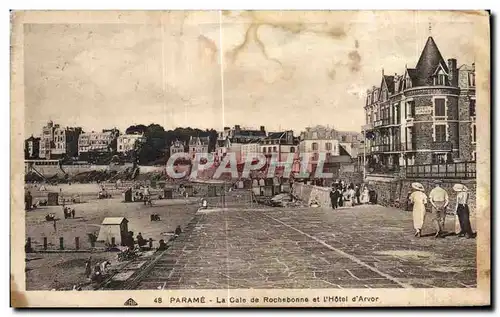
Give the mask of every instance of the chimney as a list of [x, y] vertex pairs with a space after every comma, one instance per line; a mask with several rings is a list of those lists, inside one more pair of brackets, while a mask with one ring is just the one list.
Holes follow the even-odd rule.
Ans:
[[264, 126], [260, 126], [260, 130], [261, 132], [265, 132], [265, 127]]
[[458, 86], [458, 79], [457, 60], [455, 59], [448, 59], [448, 65], [449, 75], [450, 85], [456, 87]]

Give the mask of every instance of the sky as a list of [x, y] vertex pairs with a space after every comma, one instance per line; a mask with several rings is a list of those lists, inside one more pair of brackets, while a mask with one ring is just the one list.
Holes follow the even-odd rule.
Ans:
[[225, 126], [266, 127], [268, 131], [291, 129], [298, 133], [306, 127], [319, 124], [332, 126], [339, 130], [360, 131], [365, 119], [364, 108], [366, 90], [381, 83], [382, 68], [386, 75], [403, 74], [406, 65], [414, 67], [429, 35], [433, 36], [444, 58], [458, 58], [458, 65], [474, 63], [474, 27], [467, 14], [447, 12], [387, 12], [355, 11], [341, 12], [315, 11], [311, 12], [289, 11], [281, 12], [177, 11], [149, 14], [147, 19], [130, 21], [82, 23], [61, 20], [57, 23], [24, 24], [24, 59], [25, 135], [39, 135], [48, 119], [65, 126], [81, 126], [86, 132], [116, 127], [123, 131], [130, 125], [157, 123], [170, 130], [176, 127], [211, 128], [220, 130]]

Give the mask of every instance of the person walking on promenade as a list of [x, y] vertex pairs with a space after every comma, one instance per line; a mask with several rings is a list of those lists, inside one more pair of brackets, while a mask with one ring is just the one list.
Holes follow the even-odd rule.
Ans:
[[461, 184], [454, 184], [453, 189], [457, 192], [456, 203], [456, 213], [458, 216], [460, 227], [460, 231], [458, 235], [460, 237], [464, 237], [464, 236], [468, 239], [473, 238], [474, 234], [471, 227], [470, 220], [470, 216], [468, 202], [468, 189], [465, 185]]
[[361, 192], [360, 185], [356, 185], [355, 188], [355, 204], [357, 205], [361, 204], [360, 198], [361, 194]]
[[338, 204], [338, 202], [337, 191], [335, 187], [332, 187], [331, 191], [330, 192], [330, 197], [332, 208], [332, 209], [336, 209]]
[[426, 210], [427, 198], [426, 194], [424, 192], [424, 188], [422, 184], [418, 183], [412, 183], [412, 187], [414, 190], [410, 197], [410, 199], [413, 205], [413, 221], [415, 232], [415, 236], [421, 237], [421, 233], [424, 222]]
[[350, 187], [349, 185], [348, 194], [348, 198], [350, 202], [350, 207], [356, 206], [355, 205], [355, 201], [356, 197], [355, 196], [356, 194], [353, 183]]
[[440, 187], [441, 181], [437, 180], [433, 182], [435, 183], [435, 188], [430, 191], [429, 198], [430, 202], [432, 206], [433, 220], [437, 231], [435, 235], [435, 238], [443, 237], [443, 231], [445, 222], [446, 210], [449, 203], [449, 199], [448, 194], [444, 188]]
[[337, 187], [338, 204], [338, 207], [343, 207], [344, 205], [344, 197], [341, 185], [338, 189]]

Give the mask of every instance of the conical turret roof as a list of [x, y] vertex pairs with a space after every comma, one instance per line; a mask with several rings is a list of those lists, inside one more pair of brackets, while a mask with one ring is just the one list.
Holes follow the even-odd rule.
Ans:
[[432, 84], [432, 76], [439, 65], [441, 65], [446, 72], [448, 72], [447, 66], [433, 38], [429, 37], [421, 54], [416, 66], [417, 84], [419, 86], [424, 86]]

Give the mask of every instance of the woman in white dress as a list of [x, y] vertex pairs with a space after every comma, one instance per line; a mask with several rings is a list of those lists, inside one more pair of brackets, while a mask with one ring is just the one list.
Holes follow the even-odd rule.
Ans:
[[361, 195], [361, 199], [360, 199], [362, 204], [367, 204], [369, 201], [369, 191], [366, 185], [363, 188], [362, 194]]
[[418, 183], [412, 183], [412, 187], [415, 191], [411, 194], [410, 199], [413, 204], [413, 220], [415, 231], [415, 236], [421, 237], [421, 233], [424, 222], [426, 210], [427, 198], [426, 194], [424, 192], [424, 188], [422, 184]]

